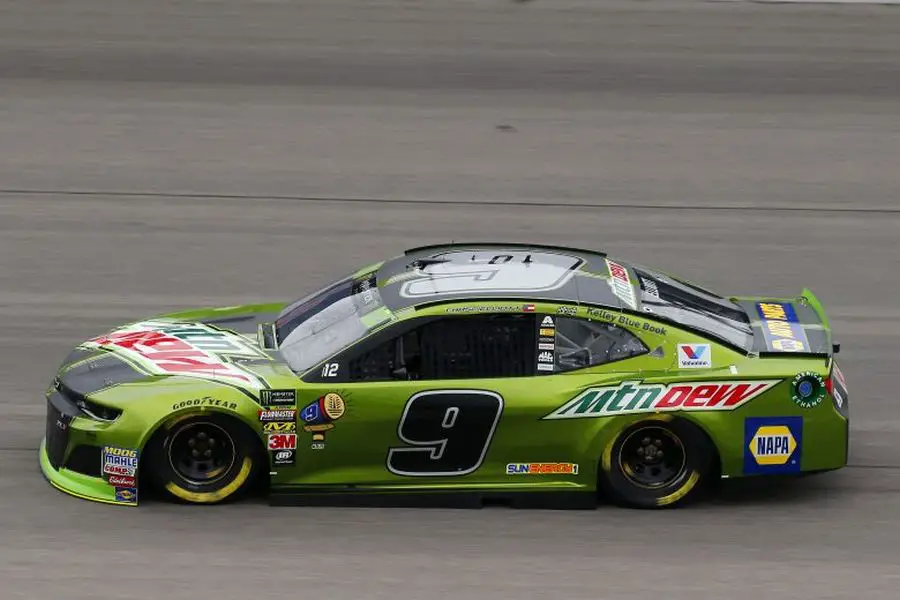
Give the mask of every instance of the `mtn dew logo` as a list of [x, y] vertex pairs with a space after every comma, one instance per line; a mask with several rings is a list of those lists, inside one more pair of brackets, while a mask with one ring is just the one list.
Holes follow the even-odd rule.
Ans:
[[220, 380], [255, 389], [262, 388], [266, 385], [254, 375], [238, 366], [237, 361], [251, 359], [268, 359], [266, 355], [241, 336], [201, 324], [160, 322], [151, 321], [130, 325], [89, 341], [84, 345], [105, 348], [121, 353], [124, 358], [130, 358], [151, 373], [175, 375]]
[[782, 380], [759, 380], [755, 381], [697, 382], [670, 384], [646, 384], [641, 381], [627, 381], [616, 386], [589, 388], [542, 419], [548, 420], [597, 417], [650, 412], [677, 411], [730, 411], [744, 405], [778, 384]]

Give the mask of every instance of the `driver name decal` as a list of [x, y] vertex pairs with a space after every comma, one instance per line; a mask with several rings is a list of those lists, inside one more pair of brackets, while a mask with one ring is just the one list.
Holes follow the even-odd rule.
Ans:
[[267, 356], [237, 335], [224, 332], [202, 324], [190, 324], [142, 322], [91, 340], [86, 344], [120, 352], [146, 368], [150, 373], [217, 379], [256, 389], [265, 388], [264, 384], [257, 377], [233, 363], [231, 359], [267, 359]]
[[758, 380], [754, 381], [696, 382], [669, 384], [646, 384], [639, 381], [626, 381], [617, 386], [589, 388], [542, 419], [548, 420], [599, 417], [625, 414], [680, 411], [730, 411], [744, 405], [778, 384], [782, 380]]

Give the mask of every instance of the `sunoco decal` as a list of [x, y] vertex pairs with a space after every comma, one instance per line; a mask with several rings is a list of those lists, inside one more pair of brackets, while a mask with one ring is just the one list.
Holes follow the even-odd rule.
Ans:
[[651, 412], [686, 411], [730, 411], [744, 405], [778, 384], [781, 380], [702, 382], [668, 384], [646, 384], [639, 381], [626, 381], [617, 386], [590, 388], [543, 418], [547, 420], [594, 417]]
[[264, 383], [254, 375], [235, 364], [233, 360], [246, 359], [268, 360], [268, 356], [240, 336], [221, 331], [202, 324], [185, 324], [154, 322], [143, 322], [123, 328], [89, 341], [86, 345], [118, 351], [153, 373], [222, 380], [244, 387], [258, 389], [265, 387]]

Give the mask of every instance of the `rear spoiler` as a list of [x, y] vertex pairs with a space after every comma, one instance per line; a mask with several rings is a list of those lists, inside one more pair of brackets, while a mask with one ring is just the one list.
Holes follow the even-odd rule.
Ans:
[[808, 288], [803, 288], [800, 298], [805, 301], [815, 312], [824, 328], [831, 334], [832, 341], [831, 346], [831, 352], [826, 354], [834, 355], [840, 353], [840, 343], [835, 342], [833, 338], [833, 333], [830, 322], [822, 304], [815, 294]]
[[805, 287], [800, 295], [792, 298], [746, 297], [735, 299], [751, 319], [751, 324], [754, 329], [754, 342], [753, 351], [761, 357], [816, 357], [830, 359], [840, 350], [840, 345], [833, 342], [830, 323], [821, 303], [811, 290]]

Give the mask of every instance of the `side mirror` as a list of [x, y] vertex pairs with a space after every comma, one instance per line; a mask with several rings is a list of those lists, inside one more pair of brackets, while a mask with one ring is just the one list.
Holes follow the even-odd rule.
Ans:
[[409, 378], [408, 370], [406, 366], [399, 366], [401, 367], [394, 368], [391, 372], [392, 377], [396, 379], [408, 380]]

